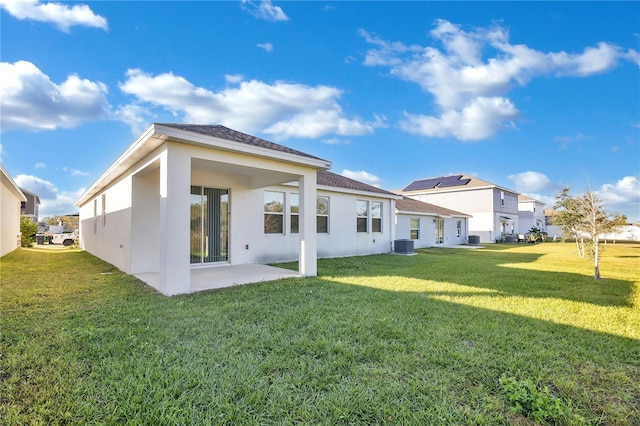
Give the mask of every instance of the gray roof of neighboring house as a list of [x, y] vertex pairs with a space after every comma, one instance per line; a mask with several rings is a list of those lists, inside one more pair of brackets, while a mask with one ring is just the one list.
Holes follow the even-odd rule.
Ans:
[[397, 194], [372, 186], [329, 171], [319, 170], [317, 173], [317, 185], [328, 186], [352, 190], [376, 193], [397, 198]]
[[457, 211], [431, 204], [405, 197], [396, 201], [396, 209], [400, 211], [430, 214], [449, 216], [467, 217], [471, 217], [470, 215]]
[[318, 157], [296, 150], [241, 132], [219, 125], [176, 124], [174, 123], [156, 123], [156, 124], [177, 129], [201, 134], [254, 146], [310, 158], [325, 160]]
[[38, 195], [34, 193], [23, 188], [20, 188], [20, 189], [25, 195], [26, 196], [32, 196], [37, 204], [41, 204], [41, 202]]
[[467, 185], [470, 181], [470, 179], [462, 179], [463, 175], [453, 175], [449, 176], [443, 176], [439, 177], [415, 180], [402, 190], [405, 191], [409, 191], [429, 189], [438, 188], [449, 187], [462, 186]]
[[544, 203], [540, 201], [524, 195], [520, 194], [518, 196], [518, 202], [535, 202], [540, 204], [544, 204]]
[[478, 178], [466, 175], [451, 175], [432, 178], [414, 180], [401, 191], [397, 191], [398, 193], [407, 192], [443, 192], [464, 189], [468, 189], [492, 187], [498, 188], [515, 194], [519, 194], [517, 192]]

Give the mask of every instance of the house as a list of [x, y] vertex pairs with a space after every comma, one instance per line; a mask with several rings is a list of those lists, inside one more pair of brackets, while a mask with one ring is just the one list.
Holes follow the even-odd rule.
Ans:
[[409, 239], [414, 241], [414, 248], [418, 248], [459, 245], [467, 242], [468, 219], [472, 216], [460, 212], [409, 198], [405, 197], [395, 202], [396, 210], [396, 236], [400, 239]]
[[[299, 260], [298, 276], [316, 276], [318, 257], [346, 256], [390, 252], [395, 236], [394, 212], [397, 195], [329, 172], [331, 165], [329, 161], [221, 126], [177, 124], [152, 124], [87, 190], [75, 203], [80, 209], [80, 243], [83, 248], [126, 272], [137, 276], [166, 295], [187, 293], [217, 286], [215, 280], [226, 271], [249, 271], [249, 267], [280, 261]], [[273, 271], [251, 269], [253, 273], [265, 276]], [[280, 270], [281, 277], [291, 275], [290, 271]]]
[[26, 201], [26, 197], [0, 162], [0, 257], [14, 250], [20, 246], [20, 213], [21, 203]]
[[431, 178], [414, 180], [402, 190], [395, 192], [409, 198], [463, 212], [471, 216], [468, 221], [468, 235], [477, 235], [481, 243], [488, 243], [500, 240], [512, 240], [519, 228], [518, 193], [508, 189], [477, 178], [465, 175], [451, 175]]
[[39, 196], [23, 188], [20, 188], [26, 198], [26, 201], [21, 203], [21, 214], [29, 218], [34, 222], [38, 222], [39, 213], [39, 209], [40, 201]]
[[521, 194], [518, 194], [518, 202], [519, 224], [518, 233], [522, 234], [526, 234], [530, 229], [534, 227], [543, 231], [546, 231], [546, 223], [544, 207], [544, 203]]

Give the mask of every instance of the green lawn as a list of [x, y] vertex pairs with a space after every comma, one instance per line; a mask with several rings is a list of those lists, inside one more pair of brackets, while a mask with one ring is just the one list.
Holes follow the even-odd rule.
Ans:
[[608, 244], [601, 263], [602, 280], [592, 280], [590, 262], [576, 257], [571, 244], [547, 243], [536, 245], [493, 245], [481, 250], [429, 249], [410, 257], [383, 255], [318, 261], [318, 278], [290, 279], [170, 298], [166, 297], [86, 253], [78, 251], [45, 252], [21, 249], [0, 259], [0, 351], [0, 422], [7, 424], [327, 424], [484, 424], [595, 424], [640, 425], [640, 244]]

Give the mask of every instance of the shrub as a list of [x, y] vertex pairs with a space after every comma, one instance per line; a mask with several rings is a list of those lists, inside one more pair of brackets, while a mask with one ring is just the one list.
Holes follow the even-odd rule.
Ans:
[[22, 215], [20, 221], [21, 243], [21, 247], [31, 247], [34, 241], [35, 235], [37, 231], [38, 227], [37, 223], [32, 221], [32, 219]]

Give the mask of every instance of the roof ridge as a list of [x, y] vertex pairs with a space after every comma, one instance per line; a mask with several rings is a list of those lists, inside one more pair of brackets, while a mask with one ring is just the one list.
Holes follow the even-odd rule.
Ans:
[[218, 124], [200, 124], [178, 123], [153, 123], [156, 125], [171, 127], [177, 129], [214, 137], [272, 150], [325, 161], [327, 160], [268, 140]]

